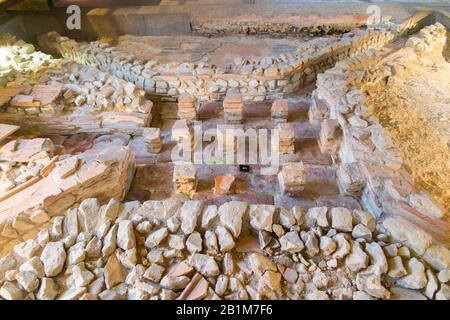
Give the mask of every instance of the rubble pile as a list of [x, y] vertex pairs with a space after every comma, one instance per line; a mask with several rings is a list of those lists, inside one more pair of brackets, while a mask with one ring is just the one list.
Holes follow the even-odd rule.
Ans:
[[[403, 220], [384, 222], [389, 231], [384, 231], [369, 213], [359, 210], [351, 211], [342, 207], [313, 207], [306, 211], [296, 206], [290, 210], [269, 205], [253, 205], [238, 201], [227, 202], [218, 207], [214, 205], [205, 206], [199, 201], [182, 202], [174, 200], [121, 203], [113, 199], [102, 203], [91, 197], [72, 207], [63, 215], [53, 216], [37, 235], [15, 245], [0, 261], [0, 295], [1, 299], [53, 300], [80, 300], [226, 299], [246, 300], [255, 299], [449, 299], [448, 272], [450, 261], [449, 251], [431, 245], [429, 238], [419, 233], [413, 243], [419, 247], [409, 248], [396, 238], [399, 230], [412, 226]], [[427, 247], [424, 256], [420, 257], [416, 252]], [[44, 217], [46, 212], [42, 210], [34, 216]]]
[[413, 68], [420, 57], [437, 54], [441, 55], [446, 41], [446, 28], [439, 24], [425, 27], [419, 34], [407, 41], [404, 48], [380, 51], [372, 50], [340, 62], [333, 68], [318, 76], [317, 87], [312, 96], [314, 101], [309, 115], [312, 123], [317, 123], [318, 119], [322, 119], [320, 141], [321, 151], [333, 154], [338, 165], [337, 175], [340, 188], [343, 193], [353, 195], [361, 195], [361, 202], [364, 208], [376, 217], [402, 216], [424, 229], [439, 241], [449, 243], [449, 235], [450, 225], [442, 219], [444, 212], [435, 202], [431, 195], [423, 191], [414, 191], [414, 182], [404, 164], [400, 149], [394, 146], [390, 137], [379, 122], [367, 100], [371, 95], [375, 94], [373, 89], [387, 81], [392, 77], [398, 77], [409, 68]]

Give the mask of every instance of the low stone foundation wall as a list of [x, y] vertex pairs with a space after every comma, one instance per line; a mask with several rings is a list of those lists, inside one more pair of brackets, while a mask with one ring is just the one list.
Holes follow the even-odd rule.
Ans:
[[410, 20], [402, 24], [386, 26], [385, 30], [378, 31], [372, 30], [345, 34], [338, 40], [330, 43], [313, 40], [308, 42], [295, 53], [287, 53], [280, 56], [258, 61], [242, 61], [239, 65], [235, 65], [233, 71], [229, 72], [203, 62], [196, 62], [159, 64], [155, 61], [142, 61], [124, 52], [119, 51], [113, 47], [98, 41], [87, 43], [79, 43], [66, 37], [62, 37], [55, 33], [49, 33], [39, 38], [39, 44], [47, 52], [59, 55], [82, 64], [93, 65], [120, 78], [134, 83], [140, 88], [144, 89], [148, 95], [166, 99], [174, 99], [184, 92], [194, 95], [201, 101], [223, 100], [227, 92], [241, 92], [245, 100], [255, 101], [270, 100], [282, 97], [297, 90], [315, 79], [316, 75], [333, 66], [336, 62], [372, 48], [380, 48], [394, 39], [415, 27], [415, 23]]
[[[310, 112], [310, 121], [316, 123], [322, 121], [321, 144], [334, 147], [327, 150], [333, 155], [338, 167], [338, 179], [343, 193], [360, 196], [363, 207], [377, 218], [383, 219], [389, 216], [402, 216], [430, 234], [438, 242], [449, 244], [450, 224], [437, 218], [443, 212], [429, 213], [439, 209], [425, 192], [414, 192], [412, 178], [403, 166], [403, 162], [399, 149], [394, 147], [390, 139], [366, 103], [366, 95], [372, 92], [367, 87], [372, 89], [388, 80], [390, 76], [397, 75], [413, 65], [421, 55], [441, 53], [446, 41], [446, 30], [440, 23], [426, 28], [407, 42], [405, 48], [380, 51], [372, 50], [341, 62], [337, 63], [335, 67], [318, 76], [317, 88], [313, 94], [313, 102]], [[403, 233], [404, 240], [414, 242], [415, 228]]]

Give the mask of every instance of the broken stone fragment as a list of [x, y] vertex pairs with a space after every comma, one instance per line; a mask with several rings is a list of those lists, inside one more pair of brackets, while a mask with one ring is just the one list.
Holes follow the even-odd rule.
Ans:
[[190, 234], [186, 241], [186, 247], [190, 253], [193, 253], [202, 251], [202, 238], [199, 232], [194, 232]]
[[277, 268], [274, 262], [260, 253], [252, 253], [247, 257], [251, 270], [258, 276], [262, 276], [265, 272], [269, 270], [272, 271], [277, 271]]
[[217, 295], [222, 296], [224, 295], [227, 290], [229, 281], [229, 277], [225, 275], [219, 275], [217, 279], [216, 284], [214, 289]]
[[228, 231], [227, 229], [221, 226], [218, 226], [215, 231], [217, 236], [219, 247], [220, 245], [220, 251], [223, 252], [227, 252], [231, 250], [235, 247], [235, 243], [232, 236]]
[[44, 270], [47, 277], [53, 277], [58, 275], [62, 271], [67, 255], [61, 242], [49, 242], [45, 247], [41, 255], [40, 259], [44, 266]]
[[41, 282], [39, 289], [37, 293], [37, 299], [40, 300], [54, 300], [58, 294], [58, 291], [57, 286], [53, 279], [49, 278], [43, 278], [42, 277]]
[[[164, 272], [165, 268], [155, 263], [153, 263], [145, 272], [143, 275], [143, 277], [151, 281], [158, 282], [160, 281]], [[171, 274], [171, 276], [175, 276], [177, 275]]]
[[259, 280], [258, 285], [260, 291], [263, 296], [270, 298], [275, 298], [279, 295], [281, 294], [281, 274], [277, 272], [271, 271], [266, 271], [263, 275]]
[[351, 232], [353, 228], [352, 221], [353, 220], [351, 211], [345, 208], [341, 207], [336, 207], [338, 208], [333, 208], [331, 209], [331, 213], [332, 227], [337, 230], [340, 231], [347, 232]]
[[310, 231], [305, 234], [304, 244], [305, 242], [306, 251], [309, 256], [312, 257], [316, 256], [319, 252], [320, 251], [319, 244], [318, 240], [314, 232], [315, 231]]
[[86, 254], [85, 249], [85, 244], [84, 242], [80, 242], [76, 244], [69, 248], [67, 255], [67, 264], [70, 265], [74, 265], [84, 261], [85, 259]]
[[111, 228], [105, 237], [103, 241], [102, 253], [104, 256], [108, 256], [112, 254], [116, 249], [117, 245], [117, 241], [118, 225], [116, 224], [111, 227]]
[[1, 288], [0, 289], [0, 297], [1, 297], [6, 300], [23, 300], [24, 296], [24, 295], [21, 289], [15, 284], [11, 282], [4, 282]]
[[356, 239], [360, 238], [366, 240], [366, 241], [370, 241], [372, 238], [372, 234], [370, 230], [365, 226], [362, 224], [357, 224], [353, 229], [352, 233], [352, 237]]
[[428, 297], [430, 300], [434, 298], [434, 295], [439, 288], [439, 285], [438, 280], [435, 275], [432, 271], [428, 269], [426, 272], [427, 280], [428, 280], [424, 293], [424, 295]]
[[210, 205], [204, 209], [202, 215], [201, 223], [201, 227], [206, 230], [207, 229], [211, 226], [216, 219], [215, 218], [217, 217], [218, 213], [218, 209], [216, 205]]
[[329, 226], [329, 224], [327, 216], [328, 208], [326, 207], [315, 207], [308, 209], [306, 222], [307, 222], [308, 226], [313, 227], [318, 226], [326, 228], [330, 227]]
[[428, 248], [422, 258], [429, 264], [434, 268], [439, 271], [447, 269], [450, 269], [450, 249], [449, 251], [446, 247], [439, 245], [432, 245], [432, 246]]
[[442, 284], [441, 287], [441, 289], [436, 293], [435, 298], [437, 300], [450, 300], [450, 286], [449, 286], [446, 284]]
[[202, 201], [186, 201], [182, 206], [180, 210], [181, 225], [181, 229], [184, 234], [188, 235], [192, 233], [195, 229], [197, 225], [198, 218], [201, 213], [202, 209]]
[[25, 290], [28, 292], [34, 292], [39, 286], [39, 280], [37, 276], [34, 272], [30, 271], [19, 271], [16, 276], [16, 280], [19, 285]]
[[401, 278], [397, 281], [397, 284], [405, 288], [414, 289], [421, 289], [425, 287], [427, 283], [427, 278], [425, 272], [425, 268], [423, 264], [417, 259], [414, 257], [408, 261], [407, 266], [408, 275]]
[[200, 300], [206, 297], [208, 293], [209, 284], [208, 283], [198, 272], [192, 279], [191, 281], [186, 287], [179, 297], [180, 300]]
[[345, 263], [348, 268], [353, 272], [357, 272], [367, 267], [369, 262], [369, 257], [364, 251], [361, 247], [359, 243], [352, 241], [351, 250], [350, 254], [346, 256]]
[[77, 300], [79, 299], [86, 293], [87, 289], [88, 288], [83, 287], [79, 288], [71, 287], [73, 288], [68, 288], [67, 290], [63, 292], [58, 296], [57, 300]]
[[224, 176], [219, 176], [215, 177], [214, 182], [214, 194], [217, 195], [225, 195], [229, 194], [233, 192], [233, 186], [235, 179], [235, 177], [231, 175], [226, 175]]
[[404, 267], [402, 259], [400, 256], [395, 256], [395, 257], [388, 259], [388, 264], [389, 268], [388, 275], [393, 278], [399, 278], [404, 276], [408, 273]]
[[72, 280], [74, 286], [77, 287], [87, 287], [95, 278], [94, 274], [88, 270], [82, 268], [78, 265], [76, 265], [72, 270], [71, 280]]
[[416, 300], [427, 300], [427, 298], [422, 294], [418, 291], [404, 288], [400, 287], [394, 287], [390, 288], [391, 295], [390, 296], [390, 300], [409, 300], [407, 301]]
[[188, 275], [194, 270], [192, 266], [187, 263], [186, 261], [182, 261], [171, 269], [169, 273], [169, 275], [175, 277]]
[[166, 287], [172, 290], [177, 291], [186, 287], [189, 282], [191, 281], [189, 277], [184, 276], [180, 276], [176, 277], [167, 275], [162, 278], [162, 279], [160, 283], [161, 286]]
[[366, 252], [369, 254], [371, 267], [373, 268], [373, 272], [380, 275], [386, 273], [388, 270], [388, 264], [385, 256], [383, 251], [381, 247], [378, 243], [374, 242], [370, 243], [366, 243], [365, 248]]
[[373, 274], [369, 268], [368, 270], [361, 272], [356, 275], [356, 284], [358, 289], [365, 292], [370, 295], [377, 298], [385, 299], [389, 299], [391, 293], [382, 285], [380, 275]]
[[321, 238], [320, 236], [320, 249], [321, 251], [324, 256], [328, 256], [330, 255], [336, 250], [337, 246], [336, 242], [332, 239], [331, 238], [326, 236], [322, 236]]
[[394, 218], [388, 218], [384, 220], [383, 225], [393, 240], [404, 243], [418, 254], [423, 255], [428, 248], [432, 245], [432, 238], [429, 234], [422, 230], [418, 228], [411, 223], [405, 219], [400, 217]]
[[19, 256], [26, 259], [29, 259], [37, 255], [41, 248], [39, 244], [36, 240], [31, 239], [14, 246], [14, 252]]
[[78, 210], [79, 218], [79, 222], [81, 226], [82, 231], [86, 231], [93, 232], [95, 231], [98, 224], [99, 219], [100, 215], [99, 214], [100, 204], [96, 198], [92, 198], [82, 201]]
[[340, 234], [335, 235], [333, 239], [337, 244], [337, 249], [332, 255], [333, 258], [337, 259], [341, 259], [348, 255], [350, 253], [351, 249], [351, 245], [349, 241], [348, 241], [343, 233], [338, 233]]
[[24, 263], [19, 267], [19, 271], [29, 271], [33, 272], [40, 278], [44, 277], [45, 275], [44, 268], [43, 264], [38, 256], [35, 256]]

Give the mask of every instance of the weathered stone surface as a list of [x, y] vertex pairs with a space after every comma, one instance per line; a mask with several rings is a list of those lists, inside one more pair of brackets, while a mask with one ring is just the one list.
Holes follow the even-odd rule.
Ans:
[[180, 210], [181, 225], [181, 229], [184, 234], [188, 235], [192, 233], [195, 229], [197, 225], [198, 218], [201, 213], [202, 209], [202, 201], [186, 201], [182, 206]]
[[215, 231], [217, 235], [218, 243], [220, 247], [220, 251], [223, 252], [227, 252], [231, 250], [235, 247], [235, 243], [232, 236], [228, 231], [227, 229], [221, 226], [218, 226]]
[[267, 257], [259, 253], [253, 253], [248, 256], [249, 265], [251, 269], [257, 276], [261, 276], [267, 271], [272, 271], [276, 272], [277, 268], [274, 262]]
[[423, 256], [423, 259], [433, 267], [437, 270], [439, 271], [447, 269], [450, 269], [450, 251], [446, 248], [440, 245], [432, 245], [432, 246], [428, 248]]
[[58, 291], [57, 286], [53, 279], [49, 278], [43, 278], [42, 277], [40, 286], [37, 295], [37, 299], [40, 300], [54, 300], [58, 294]]
[[24, 296], [24, 295], [20, 288], [15, 284], [11, 282], [5, 282], [0, 289], [0, 297], [1, 297], [6, 300], [22, 300]]
[[320, 249], [321, 251], [324, 256], [328, 256], [330, 255], [336, 250], [337, 246], [336, 242], [332, 239], [331, 238], [326, 236], [322, 236], [321, 238], [320, 236]]
[[421, 289], [425, 287], [427, 283], [427, 278], [425, 272], [425, 268], [423, 264], [417, 259], [413, 257], [408, 262], [406, 267], [409, 274], [401, 278], [397, 282], [397, 284], [405, 288], [414, 289]]
[[167, 228], [162, 228], [160, 229], [155, 231], [149, 234], [145, 242], [145, 246], [149, 248], [153, 248], [157, 246], [167, 237], [168, 233], [168, 232]]
[[189, 257], [189, 262], [198, 272], [207, 277], [212, 276], [217, 276], [220, 272], [219, 267], [213, 257], [203, 254], [195, 253]]
[[358, 273], [356, 277], [356, 284], [358, 289], [365, 292], [373, 297], [387, 299], [390, 297], [390, 292], [383, 286], [381, 282], [380, 275], [373, 274], [369, 271], [370, 270]]
[[367, 267], [369, 262], [369, 257], [364, 251], [361, 247], [359, 243], [353, 241], [351, 246], [351, 250], [350, 254], [346, 256], [345, 263], [348, 268], [352, 271], [357, 272]]
[[388, 264], [389, 268], [388, 275], [393, 278], [397, 278], [405, 276], [407, 273], [406, 269], [404, 267], [402, 259], [400, 256], [395, 256], [395, 257], [388, 259]]
[[331, 223], [333, 228], [339, 231], [347, 232], [351, 232], [353, 228], [352, 221], [352, 214], [350, 210], [340, 207], [342, 208], [332, 208], [331, 211], [331, 219], [332, 223]]
[[341, 259], [348, 255], [350, 253], [351, 249], [351, 245], [349, 241], [345, 238], [344, 234], [340, 233], [335, 236], [334, 236], [333, 240], [335, 240], [337, 244], [337, 249], [332, 255], [333, 258], [337, 259]]
[[388, 264], [385, 256], [383, 251], [381, 247], [378, 243], [374, 242], [370, 243], [366, 243], [365, 248], [366, 252], [369, 254], [370, 260], [370, 264], [374, 273], [381, 274], [385, 274], [388, 270]]

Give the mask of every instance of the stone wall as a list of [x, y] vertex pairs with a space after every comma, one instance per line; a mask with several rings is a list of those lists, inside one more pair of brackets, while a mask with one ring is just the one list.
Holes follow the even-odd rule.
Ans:
[[[440, 210], [426, 193], [414, 191], [412, 178], [403, 165], [403, 161], [399, 149], [394, 147], [390, 139], [366, 103], [367, 87], [372, 89], [388, 80], [390, 76], [397, 75], [415, 64], [421, 55], [441, 53], [446, 41], [446, 30], [440, 23], [426, 28], [407, 41], [404, 48], [380, 51], [372, 50], [340, 62], [333, 68], [318, 76], [317, 88], [313, 94], [313, 102], [310, 112], [310, 120], [315, 123], [323, 120], [321, 142], [337, 148], [330, 149], [338, 166], [338, 179], [343, 193], [360, 196], [363, 207], [377, 218], [384, 219], [390, 216], [402, 216], [417, 226], [408, 230], [396, 230], [397, 234], [406, 241], [414, 242], [414, 236], [420, 228], [433, 236], [434, 240], [448, 245], [450, 225], [446, 222], [437, 218], [433, 211]], [[330, 129], [334, 123], [340, 128], [340, 135]], [[396, 229], [395, 224], [388, 224], [390, 228]], [[439, 217], [443, 212], [437, 212]]]
[[[239, 201], [231, 201], [218, 206], [203, 206], [202, 202], [171, 200], [121, 203], [113, 199], [103, 204], [95, 198], [85, 200], [69, 209], [64, 215], [54, 217], [44, 225], [37, 235], [14, 245], [0, 261], [0, 299], [75, 300], [154, 300], [185, 300], [218, 299], [235, 300], [286, 299], [326, 300], [331, 299], [449, 299], [448, 272], [450, 256], [444, 256], [434, 247], [428, 248], [423, 258], [417, 256], [397, 238], [397, 234], [386, 234], [380, 231], [373, 217], [367, 212], [339, 207], [334, 208], [318, 207], [307, 210], [297, 207], [289, 210], [268, 205], [254, 205]], [[417, 243], [428, 246], [432, 240], [424, 235]], [[411, 226], [405, 221], [391, 221], [396, 225], [406, 228]], [[44, 216], [46, 211], [40, 211], [39, 215]]]
[[150, 96], [154, 96], [164, 99], [172, 99], [183, 93], [188, 93], [194, 95], [201, 101], [223, 100], [226, 93], [230, 91], [242, 93], [245, 100], [255, 101], [272, 100], [289, 94], [315, 79], [316, 75], [331, 67], [338, 61], [365, 51], [370, 48], [380, 48], [400, 35], [414, 27], [412, 20], [398, 25], [391, 24], [380, 30], [359, 31], [345, 34], [337, 41], [331, 43], [312, 40], [294, 54], [287, 53], [271, 59], [263, 59], [256, 61], [242, 61], [232, 73], [204, 63], [159, 64], [155, 61], [142, 61], [126, 53], [99, 41], [88, 43], [78, 43], [65, 37], [60, 36], [56, 33], [49, 33], [40, 37], [39, 44], [46, 51], [85, 64], [96, 66], [101, 70], [113, 74], [122, 79], [133, 82], [140, 88], [144, 89]]

